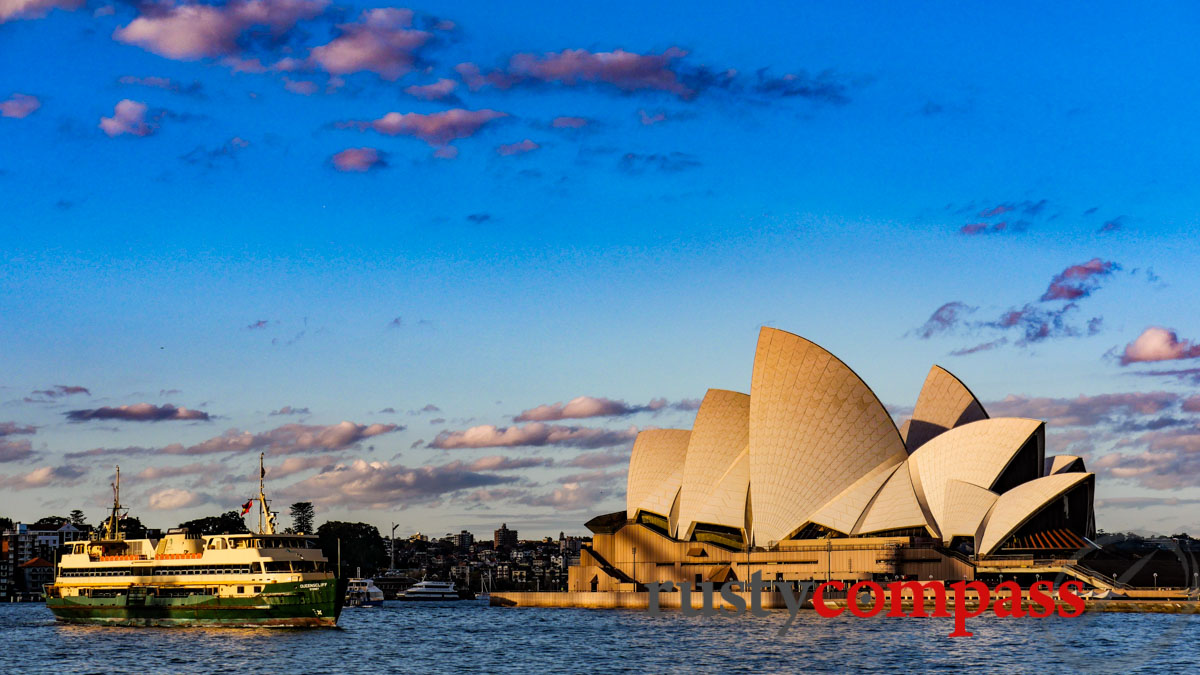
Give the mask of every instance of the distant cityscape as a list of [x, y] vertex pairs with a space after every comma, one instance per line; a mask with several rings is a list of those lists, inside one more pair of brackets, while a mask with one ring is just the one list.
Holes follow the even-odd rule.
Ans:
[[[466, 529], [435, 538], [420, 532], [394, 538], [382, 535], [374, 525], [329, 521], [314, 530], [331, 560], [340, 542], [343, 576], [373, 577], [389, 599], [421, 579], [451, 580], [460, 586], [476, 590], [566, 590], [568, 567], [579, 564], [580, 550], [591, 542], [591, 537], [566, 536], [520, 539], [519, 532], [503, 523], [486, 538], [478, 538]], [[49, 516], [29, 524], [0, 517], [0, 602], [40, 599], [43, 586], [54, 581], [55, 565], [65, 546], [76, 541], [89, 540], [97, 529], [78, 510], [69, 517]], [[235, 511], [179, 524], [205, 534], [223, 530], [236, 531], [243, 518]], [[134, 516], [122, 520], [122, 529], [127, 538], [159, 539], [165, 534], [163, 529], [146, 527]], [[310, 529], [312, 505], [299, 502], [301, 525], [307, 515]], [[288, 531], [305, 531], [294, 527]]]

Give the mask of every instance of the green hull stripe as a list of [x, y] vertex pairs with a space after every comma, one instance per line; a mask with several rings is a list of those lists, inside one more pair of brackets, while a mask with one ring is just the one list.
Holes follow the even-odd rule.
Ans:
[[57, 619], [64, 622], [114, 625], [185, 626], [335, 626], [342, 609], [347, 581], [338, 579], [309, 582], [292, 582], [266, 585], [261, 595], [229, 597], [198, 595], [184, 597], [157, 597], [153, 587], [132, 587], [132, 592], [108, 598], [68, 597], [49, 597], [46, 603]]

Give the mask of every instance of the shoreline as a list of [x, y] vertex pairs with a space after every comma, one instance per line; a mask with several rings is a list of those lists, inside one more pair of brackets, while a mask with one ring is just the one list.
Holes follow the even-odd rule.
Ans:
[[[650, 593], [629, 591], [587, 591], [541, 592], [518, 591], [514, 592], [492, 592], [489, 604], [493, 607], [525, 607], [648, 610]], [[1200, 601], [1180, 599], [1085, 599], [1085, 612], [1200, 614]], [[780, 592], [763, 592], [759, 598], [761, 607], [768, 610], [787, 610], [788, 606]], [[680, 593], [661, 593], [659, 605], [662, 610], [678, 610], [682, 606]], [[733, 611], [735, 607], [724, 601], [719, 593], [713, 595], [712, 601], [715, 608]], [[703, 595], [691, 594], [691, 608], [698, 610], [703, 607]], [[844, 608], [847, 604], [846, 599], [831, 599], [825, 602], [827, 606]], [[905, 598], [900, 605], [906, 613], [914, 608], [911, 599]], [[978, 609], [978, 599], [968, 598], [966, 609]], [[812, 600], [806, 600], [799, 609], [814, 611]], [[750, 592], [734, 592], [749, 605]], [[927, 599], [926, 608], [932, 614], [933, 602]], [[1022, 607], [1030, 607], [1027, 601]]]

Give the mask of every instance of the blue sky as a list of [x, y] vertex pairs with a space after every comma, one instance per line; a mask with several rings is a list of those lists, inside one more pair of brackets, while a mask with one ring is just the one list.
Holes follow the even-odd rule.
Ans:
[[[756, 331], [764, 323], [807, 336], [839, 354], [902, 418], [933, 362], [959, 375], [992, 410], [1048, 419], [1051, 451], [1082, 453], [1097, 472], [1100, 527], [1200, 530], [1191, 505], [1200, 497], [1200, 328], [1194, 175], [1200, 173], [1195, 7], [1180, 2], [1137, 12], [1123, 5], [831, 6], [783, 4], [733, 12], [723, 6], [632, 3], [564, 9], [560, 4], [416, 6], [339, 5], [316, 0], [252, 0], [215, 4], [17, 0], [0, 8], [0, 346], [0, 479], [7, 516], [26, 519], [79, 507], [99, 519], [113, 463], [121, 462], [133, 511], [159, 526], [231, 508], [250, 495], [256, 452], [270, 451], [279, 503], [312, 496], [320, 515], [430, 531], [489, 530], [504, 521], [534, 535], [580, 530], [589, 516], [620, 508], [630, 434], [648, 426], [687, 426], [708, 386], [748, 391]], [[524, 410], [587, 396], [589, 417], [514, 423]], [[444, 447], [446, 438], [489, 424], [541, 445], [496, 445], [477, 429], [470, 447]]]

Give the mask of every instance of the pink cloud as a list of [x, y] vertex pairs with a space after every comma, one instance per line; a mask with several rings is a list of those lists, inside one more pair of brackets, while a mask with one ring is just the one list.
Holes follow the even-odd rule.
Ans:
[[1184, 400], [1182, 404], [1182, 409], [1186, 412], [1193, 412], [1200, 413], [1200, 394], [1194, 395]]
[[430, 32], [411, 29], [413, 14], [412, 10], [392, 8], [379, 8], [362, 12], [359, 22], [339, 25], [342, 34], [327, 44], [314, 48], [311, 52], [311, 60], [329, 73], [339, 75], [361, 72], [374, 72], [385, 80], [394, 81], [411, 70], [415, 61], [416, 52], [434, 37]]
[[65, 414], [68, 419], [75, 422], [98, 420], [143, 421], [152, 422], [171, 420], [190, 421], [206, 421], [211, 417], [205, 412], [167, 404], [160, 406], [148, 403], [133, 404], [115, 407], [104, 407], [93, 409], [72, 410]]
[[519, 500], [521, 503], [532, 506], [541, 506], [568, 511], [575, 510], [594, 509], [596, 504], [602, 502], [605, 498], [621, 494], [620, 489], [615, 490], [607, 486], [587, 483], [571, 482], [546, 494], [526, 497]]
[[639, 54], [618, 49], [611, 52], [591, 52], [581, 49], [567, 49], [557, 53], [547, 53], [540, 56], [526, 53], [514, 55], [509, 61], [508, 72], [516, 78], [526, 78], [572, 86], [582, 83], [605, 83], [626, 91], [649, 89], [670, 92], [682, 97], [695, 93], [679, 81], [677, 74], [670, 67], [674, 61], [686, 55], [686, 51], [672, 47], [661, 54]]
[[461, 63], [455, 69], [471, 91], [475, 91], [488, 86], [504, 89], [526, 82], [541, 82], [572, 86], [583, 84], [603, 84], [612, 86], [624, 91], [651, 90], [668, 92], [684, 98], [694, 95], [695, 91], [683, 84], [671, 65], [688, 53], [684, 50], [672, 47], [661, 54], [640, 54], [617, 49], [610, 52], [592, 52], [582, 49], [571, 49], [539, 55], [528, 53], [515, 54], [510, 59], [505, 69], [483, 73], [475, 63]]
[[433, 157], [440, 159], [453, 159], [457, 157], [460, 151], [456, 147], [447, 145], [439, 148], [433, 152]]
[[368, 462], [359, 458], [348, 465], [341, 464], [286, 488], [280, 492], [290, 498], [307, 500], [322, 505], [343, 505], [370, 508], [390, 508], [414, 504], [436, 502], [444, 495], [467, 490], [516, 482], [518, 478], [482, 473], [471, 470], [460, 462], [453, 462], [447, 465], [410, 468], [385, 462]]
[[429, 114], [391, 112], [379, 119], [368, 122], [351, 122], [346, 125], [372, 129], [386, 135], [404, 135], [416, 137], [433, 146], [443, 146], [454, 140], [471, 136], [488, 123], [496, 119], [506, 117], [507, 113], [487, 109], [479, 110], [467, 110], [458, 108]]
[[344, 172], [366, 172], [372, 169], [386, 166], [386, 162], [382, 154], [374, 148], [364, 147], [360, 148], [348, 148], [333, 155], [331, 160], [336, 170]]
[[68, 486], [77, 484], [87, 474], [87, 470], [81, 467], [70, 465], [62, 466], [45, 466], [19, 476], [6, 477], [0, 475], [0, 487], [8, 489], [18, 490], [43, 487], [54, 485]]
[[567, 466], [586, 468], [597, 468], [623, 464], [627, 464], [630, 459], [630, 453], [622, 450], [613, 449], [582, 453], [566, 462]]
[[212, 501], [212, 496], [184, 489], [174, 488], [165, 488], [151, 494], [148, 499], [148, 505], [151, 510], [171, 510], [187, 508], [210, 502]]
[[480, 458], [466, 465], [471, 471], [499, 471], [550, 466], [554, 465], [553, 459], [532, 457], [526, 458], [511, 458], [497, 455]]
[[210, 476], [223, 473], [225, 468], [221, 465], [212, 463], [194, 463], [189, 465], [162, 467], [148, 467], [135, 474], [134, 479], [141, 481], [157, 481], [184, 476]]
[[510, 144], [502, 144], [496, 148], [496, 152], [502, 156], [509, 156], [523, 154], [539, 149], [541, 146], [537, 143], [529, 139], [525, 139], [519, 142]]
[[1084, 263], [1070, 266], [1052, 278], [1050, 285], [1040, 300], [1044, 302], [1054, 300], [1073, 300], [1088, 296], [1099, 285], [1099, 278], [1110, 275], [1115, 271], [1120, 269], [1120, 265], [1114, 262], [1094, 258]]
[[630, 405], [624, 401], [609, 399], [601, 397], [581, 396], [570, 400], [566, 403], [544, 404], [524, 411], [513, 419], [518, 422], [531, 421], [545, 421], [560, 420], [568, 418], [585, 418], [603, 416], [620, 416], [639, 411], [639, 407]]
[[125, 99], [117, 103], [112, 117], [102, 117], [99, 126], [108, 136], [113, 137], [121, 135], [129, 135], [141, 137], [152, 135], [159, 127], [157, 118], [146, 119], [147, 107], [145, 103]]
[[336, 451], [345, 449], [369, 438], [404, 428], [393, 424], [377, 424], [365, 425], [344, 421], [337, 424], [328, 426], [289, 424], [258, 434], [232, 429], [221, 435], [189, 447], [176, 444], [165, 447], [160, 452], [167, 454], [191, 455], [221, 453], [236, 453], [262, 450], [272, 455], [279, 455], [320, 451]]
[[502, 428], [491, 425], [476, 426], [462, 431], [443, 431], [430, 443], [428, 447], [443, 449], [499, 447], [540, 446], [551, 445], [590, 448], [609, 447], [633, 441], [637, 433], [636, 427], [616, 431], [601, 429], [532, 423], [527, 425]]
[[988, 218], [997, 216], [1012, 211], [1015, 207], [1009, 204], [1001, 204], [991, 208], [982, 210], [978, 215], [981, 217]]
[[132, 85], [150, 87], [167, 91], [195, 96], [202, 96], [203, 86], [199, 81], [193, 81], [187, 85], [166, 77], [154, 76], [143, 77], [127, 75], [118, 78], [118, 83], [124, 85]]
[[136, 45], [164, 57], [180, 60], [189, 60], [209, 57], [232, 56], [240, 52], [238, 38], [253, 26], [265, 26], [277, 35], [290, 31], [299, 21], [320, 15], [328, 4], [327, 0], [237, 0], [225, 5], [182, 4], [165, 8], [155, 4], [152, 11], [140, 15], [127, 25], [119, 28], [113, 34], [114, 39], [123, 43]]
[[1138, 362], [1146, 362], [1200, 358], [1200, 343], [1187, 340], [1180, 340], [1174, 330], [1153, 326], [1145, 329], [1143, 333], [1126, 347], [1120, 361], [1122, 365]]
[[294, 80], [284, 77], [284, 88], [290, 92], [305, 96], [311, 96], [317, 92], [318, 86], [315, 82], [307, 80]]
[[26, 440], [21, 440], [11, 441], [0, 438], [0, 463], [19, 461], [27, 459], [33, 456], [32, 445], [30, 441]]
[[567, 128], [576, 129], [581, 128], [589, 124], [589, 120], [587, 118], [571, 116], [561, 116], [553, 119], [552, 124], [552, 128]]
[[666, 121], [667, 117], [666, 113], [659, 111], [652, 114], [647, 112], [643, 109], [639, 109], [638, 114], [640, 122], [643, 126], [652, 126], [661, 122]]
[[1113, 422], [1115, 417], [1156, 414], [1173, 406], [1181, 399], [1178, 394], [1160, 391], [1156, 392], [1132, 392], [1061, 398], [1031, 397], [1020, 395], [1010, 395], [999, 401], [987, 403], [985, 407], [993, 416], [1022, 417], [1047, 420], [1052, 427], [1089, 427]]
[[0, 23], [4, 23], [10, 20], [40, 18], [46, 15], [51, 9], [58, 8], [66, 10], [75, 10], [84, 4], [83, 0], [0, 0]]
[[0, 117], [4, 117], [21, 119], [26, 117], [41, 107], [41, 102], [37, 97], [20, 93], [15, 93], [8, 99], [0, 102]]
[[458, 85], [455, 81], [446, 78], [442, 78], [431, 84], [425, 85], [416, 85], [410, 86], [404, 89], [405, 93], [418, 99], [432, 101], [440, 101], [449, 99], [454, 96], [454, 92]]
[[1132, 444], [1145, 446], [1145, 450], [1138, 454], [1114, 453], [1103, 456], [1090, 464], [1091, 468], [1151, 489], [1178, 489], [1200, 485], [1200, 430], [1192, 428], [1153, 431], [1142, 434]]
[[36, 433], [36, 427], [29, 425], [22, 426], [12, 422], [0, 423], [0, 437], [11, 435], [31, 435]]
[[316, 468], [325, 470], [334, 466], [338, 462], [333, 455], [320, 455], [309, 457], [287, 457], [280, 465], [268, 467], [268, 474], [273, 478], [280, 478]]

